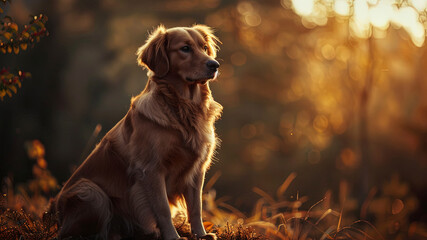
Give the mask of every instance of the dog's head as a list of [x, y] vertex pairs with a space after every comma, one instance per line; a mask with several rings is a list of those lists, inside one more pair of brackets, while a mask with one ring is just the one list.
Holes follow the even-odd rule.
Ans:
[[204, 25], [195, 25], [192, 27], [179, 27], [168, 29], [161, 25], [157, 29], [153, 31], [144, 45], [139, 48], [137, 52], [139, 65], [147, 68], [154, 73], [154, 77], [165, 78], [168, 76], [181, 79], [187, 83], [204, 83], [209, 80], [216, 78], [219, 64], [215, 59], [219, 41], [213, 33], [212, 29]]

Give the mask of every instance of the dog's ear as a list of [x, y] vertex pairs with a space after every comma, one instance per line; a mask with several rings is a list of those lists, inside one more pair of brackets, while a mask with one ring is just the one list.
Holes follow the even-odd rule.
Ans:
[[145, 44], [138, 49], [136, 53], [137, 55], [137, 61], [139, 65], [145, 67], [154, 72], [156, 77], [164, 77], [168, 73], [169, 69], [169, 62], [167, 53], [166, 49], [167, 43], [167, 35], [165, 27], [161, 25], [151, 33]]
[[208, 54], [213, 57], [215, 58], [218, 50], [219, 50], [219, 48], [218, 44], [223, 43], [212, 33], [214, 33], [213, 29], [205, 25], [197, 24], [192, 26], [194, 27], [193, 28], [199, 32], [203, 37], [207, 43], [208, 45]]

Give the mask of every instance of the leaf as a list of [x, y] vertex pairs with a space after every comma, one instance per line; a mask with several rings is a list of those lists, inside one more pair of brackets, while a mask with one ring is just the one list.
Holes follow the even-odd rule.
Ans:
[[30, 34], [27, 32], [23, 32], [22, 35], [23, 37], [28, 38], [30, 37]]
[[16, 95], [17, 92], [17, 88], [13, 85], [9, 85], [8, 88], [12, 90]]
[[19, 79], [16, 81], [16, 85], [17, 84], [20, 89], [22, 85]]
[[6, 93], [10, 98], [12, 96], [12, 92], [8, 89], [6, 89]]
[[215, 225], [211, 222], [203, 222], [204, 227], [207, 232], [210, 232], [214, 226]]
[[11, 22], [10, 28], [11, 28], [15, 31], [17, 32], [18, 30], [18, 26], [14, 21], [12, 24]]
[[20, 46], [22, 50], [26, 50], [28, 45], [27, 43], [21, 43]]
[[0, 8], [0, 13], [3, 13], [4, 12], [2, 8]]
[[12, 47], [10, 46], [7, 47], [7, 52], [10, 53], [12, 52]]
[[6, 32], [2, 35], [8, 40], [11, 39], [12, 35], [10, 32]]
[[0, 49], [3, 54], [7, 53], [6, 52], [6, 48], [3, 47]]
[[6, 94], [6, 91], [4, 90], [0, 90], [0, 98], [3, 99], [3, 98]]
[[42, 169], [46, 169], [47, 168], [47, 164], [46, 160], [42, 157], [38, 157], [40, 158], [37, 158], [37, 162], [38, 166], [42, 168]]
[[19, 53], [20, 48], [17, 46], [13, 46], [14, 53], [17, 54]]

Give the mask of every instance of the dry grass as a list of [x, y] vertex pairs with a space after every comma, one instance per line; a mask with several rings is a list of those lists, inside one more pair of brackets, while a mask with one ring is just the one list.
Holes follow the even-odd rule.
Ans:
[[[371, 224], [362, 221], [358, 221], [349, 226], [343, 227], [339, 226], [341, 215], [338, 216], [337, 225], [331, 225], [326, 229], [322, 229], [322, 221], [326, 220], [330, 215], [336, 215], [337, 213], [331, 210], [325, 211], [319, 218], [310, 217], [308, 212], [297, 211], [292, 213], [293, 217], [287, 218], [290, 213], [280, 213], [274, 216], [262, 219], [261, 220], [262, 212], [259, 212], [251, 218], [244, 219], [240, 218], [234, 212], [222, 210], [216, 205], [210, 204], [211, 209], [205, 211], [206, 215], [214, 221], [226, 221], [214, 223], [209, 221], [205, 222], [205, 226], [208, 232], [216, 233], [219, 240], [253, 240], [276, 239], [383, 239]], [[7, 208], [6, 203], [8, 202], [5, 195], [0, 203], [0, 239], [32, 239], [37, 240], [52, 239], [56, 238], [57, 226], [55, 214], [45, 212], [41, 217], [27, 213], [24, 209], [18, 210]], [[190, 240], [197, 239], [190, 232], [190, 227], [184, 215], [179, 215], [174, 219], [177, 230], [181, 236], [186, 237]], [[209, 197], [215, 196], [212, 189], [205, 197], [205, 202], [213, 201]], [[373, 235], [366, 231], [366, 227], [377, 233]], [[295, 217], [304, 213], [306, 217]], [[148, 235], [145, 239], [152, 239]], [[78, 239], [91, 239], [89, 238], [75, 238]]]
[[[254, 192], [260, 196], [254, 207], [252, 216], [247, 216], [229, 204], [222, 198], [217, 199], [213, 186], [221, 174], [217, 173], [205, 185], [203, 199], [205, 226], [207, 232], [216, 233], [219, 240], [292, 240], [296, 239], [305, 240], [317, 239], [321, 240], [364, 239], [372, 240], [393, 239], [427, 239], [426, 226], [421, 223], [409, 223], [408, 217], [411, 212], [411, 202], [414, 198], [407, 192], [403, 192], [403, 196], [398, 196], [389, 189], [405, 188], [400, 182], [393, 178], [390, 184], [384, 186], [384, 192], [392, 195], [378, 195], [374, 190], [372, 196], [363, 204], [374, 208], [366, 207], [361, 214], [370, 214], [379, 219], [386, 219], [374, 224], [360, 220], [354, 220], [354, 211], [357, 207], [357, 202], [349, 196], [349, 192], [345, 183], [340, 184], [339, 203], [335, 204], [332, 200], [332, 192], [327, 192], [322, 200], [308, 208], [302, 208], [309, 198], [304, 196], [291, 200], [286, 199], [292, 194], [287, 193], [287, 189], [296, 177], [294, 173], [289, 175], [273, 196], [258, 188], [253, 188]], [[34, 178], [24, 185], [14, 188], [10, 179], [6, 179], [6, 184], [2, 190], [5, 194], [0, 197], [0, 239], [13, 240], [48, 240], [56, 238], [58, 228], [55, 214], [45, 212], [48, 202], [48, 196], [58, 189], [56, 181], [47, 169], [47, 163], [44, 159], [44, 146], [38, 141], [33, 141], [27, 145], [29, 156], [35, 160], [33, 171]], [[173, 220], [180, 235], [191, 240], [197, 239], [191, 233], [185, 214], [181, 211]], [[389, 226], [396, 226], [397, 222], [405, 226], [391, 232]], [[151, 235], [143, 239], [155, 239]], [[388, 209], [388, 205], [392, 205], [392, 210]], [[92, 239], [79, 237], [75, 239]], [[388, 234], [384, 239], [383, 234]]]
[[[7, 202], [4, 198], [0, 206], [0, 239], [10, 240], [19, 239], [39, 240], [46, 239], [52, 239], [56, 237], [57, 231], [57, 226], [56, 217], [51, 214], [45, 213], [42, 217], [34, 216], [26, 212], [22, 209], [18, 210], [8, 208], [3, 204]], [[2, 197], [5, 198], [6, 196]]]

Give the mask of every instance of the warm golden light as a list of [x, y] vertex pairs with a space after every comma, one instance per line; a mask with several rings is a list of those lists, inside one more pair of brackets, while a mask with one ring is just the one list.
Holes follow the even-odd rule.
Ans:
[[353, 17], [351, 21], [351, 27], [355, 35], [360, 38], [365, 38], [369, 37], [370, 33], [369, 16], [369, 7], [366, 1], [362, 0], [356, 0], [354, 3], [354, 12]]
[[294, 9], [296, 13], [303, 16], [307, 16], [313, 13], [314, 7], [314, 0], [292, 0], [292, 2]]
[[395, 199], [392, 204], [392, 214], [394, 215], [398, 214], [404, 209], [404, 205], [403, 201], [399, 199]]
[[327, 18], [333, 15], [344, 17], [349, 17], [349, 23], [352, 35], [358, 38], [368, 38], [372, 36], [376, 38], [383, 38], [386, 36], [385, 31], [392, 25], [397, 28], [403, 27], [410, 37], [413, 43], [419, 47], [423, 45], [425, 40], [425, 25], [426, 17], [420, 16], [427, 9], [427, 0], [412, 0], [403, 3], [397, 0], [354, 0], [352, 4], [347, 0], [322, 0], [318, 1], [308, 0], [292, 0], [292, 7], [295, 12], [302, 17], [302, 21], [303, 25], [309, 27], [313, 25], [323, 25], [327, 23]]
[[348, 1], [346, 0], [336, 0], [334, 4], [334, 11], [339, 15], [344, 16], [348, 16], [350, 13], [350, 5]]
[[389, 2], [382, 2], [376, 6], [369, 9], [369, 19], [371, 24], [375, 27], [384, 30], [388, 28], [389, 26], [391, 16], [394, 14], [393, 9], [393, 8]]
[[317, 116], [316, 116], [313, 122], [313, 127], [316, 131], [320, 133], [326, 131], [326, 130], [328, 126], [328, 118], [323, 115], [319, 115]]
[[401, 26], [407, 31], [411, 38], [414, 44], [419, 47], [423, 45], [425, 38], [425, 28], [419, 19], [420, 19], [419, 14], [414, 8], [410, 7], [403, 7], [397, 12], [393, 19], [395, 24], [399, 26]]
[[416, 10], [420, 11], [424, 11], [427, 7], [427, 0], [411, 0], [412, 5], [416, 8]]
[[352, 149], [348, 148], [346, 148], [342, 150], [340, 156], [342, 164], [346, 167], [354, 168], [358, 163], [358, 159], [355, 153]]

